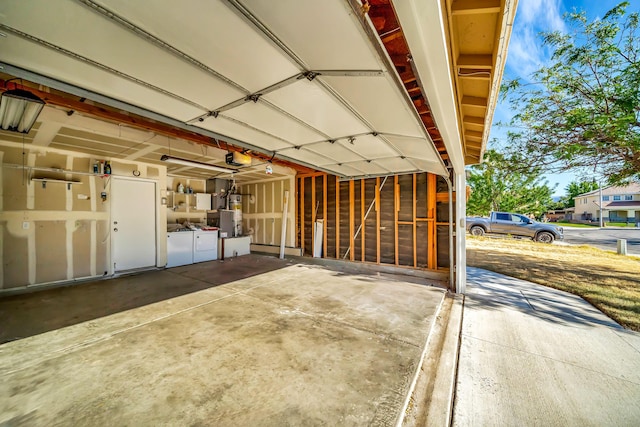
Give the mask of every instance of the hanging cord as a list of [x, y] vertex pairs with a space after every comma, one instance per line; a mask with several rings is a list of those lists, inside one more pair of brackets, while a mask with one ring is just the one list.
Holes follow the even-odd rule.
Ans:
[[[375, 203], [376, 199], [375, 197], [374, 197], [365, 215], [363, 222], [359, 225], [357, 230], [353, 237], [354, 241], [358, 236], [367, 218]], [[379, 191], [381, 191], [383, 188], [385, 184], [388, 177], [389, 176], [385, 176], [383, 182], [381, 183]], [[349, 246], [344, 255], [343, 258], [344, 260], [349, 255], [351, 248], [351, 246]]]

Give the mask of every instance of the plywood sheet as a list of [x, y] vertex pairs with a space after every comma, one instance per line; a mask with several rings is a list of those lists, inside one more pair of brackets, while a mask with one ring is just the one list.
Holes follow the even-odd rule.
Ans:
[[67, 257], [72, 255], [67, 253], [66, 240], [66, 221], [40, 221], [35, 223], [36, 249], [36, 283], [43, 283], [63, 280], [67, 280]]

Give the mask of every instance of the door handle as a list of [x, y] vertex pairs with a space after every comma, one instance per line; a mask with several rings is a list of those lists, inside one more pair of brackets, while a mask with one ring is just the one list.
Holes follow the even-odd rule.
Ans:
[[117, 232], [118, 230], [118, 228], [114, 228], [114, 232]]

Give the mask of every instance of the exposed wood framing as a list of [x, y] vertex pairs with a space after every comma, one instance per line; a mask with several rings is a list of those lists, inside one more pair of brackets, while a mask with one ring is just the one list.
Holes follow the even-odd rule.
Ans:
[[[298, 175], [297, 184], [297, 193], [300, 198], [297, 208], [302, 210], [297, 216], [301, 221], [299, 234], [301, 246], [309, 246], [309, 238], [305, 241], [305, 236], [311, 236], [314, 224], [321, 214], [315, 214], [315, 206], [322, 202], [323, 230], [323, 257], [327, 257], [382, 264], [390, 264], [404, 267], [437, 270], [446, 269], [444, 253], [448, 240], [441, 240], [441, 253], [438, 255], [438, 239], [444, 237], [437, 234], [448, 224], [443, 214], [448, 201], [448, 194], [442, 191], [442, 184], [435, 175], [424, 173], [390, 177], [382, 189], [382, 178], [342, 182], [342, 190], [338, 178], [328, 175], [320, 174]], [[367, 218], [366, 213], [370, 205], [375, 211], [375, 219], [372, 211]], [[335, 198], [330, 187], [329, 182], [335, 182]], [[332, 246], [335, 238], [335, 254]], [[303, 210], [314, 209], [313, 213]], [[375, 240], [372, 234], [375, 227]], [[311, 184], [311, 189], [304, 190]]]

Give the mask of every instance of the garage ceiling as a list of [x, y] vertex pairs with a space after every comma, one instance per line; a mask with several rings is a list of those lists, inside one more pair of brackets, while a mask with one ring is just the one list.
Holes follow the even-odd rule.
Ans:
[[5, 63], [154, 113], [246, 147], [347, 178], [354, 178], [423, 171], [446, 175], [446, 170], [397, 74], [373, 29], [361, 22], [359, 2], [340, 0], [307, 1], [281, 0], [270, 2], [259, 0], [193, 0], [179, 5], [170, 0], [156, 0], [152, 3], [126, 0], [77, 1], [5, 0], [0, 3], [0, 29], [7, 37], [0, 37], [0, 50]]

